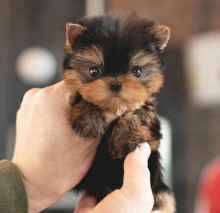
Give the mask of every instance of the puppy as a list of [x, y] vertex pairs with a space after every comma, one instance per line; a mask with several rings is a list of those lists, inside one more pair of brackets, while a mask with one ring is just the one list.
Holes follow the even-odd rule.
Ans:
[[[107, 15], [88, 18], [82, 18], [77, 24], [67, 23], [66, 28], [66, 43], [65, 50], [66, 54], [63, 64], [63, 80], [72, 88], [77, 89], [78, 94], [73, 105], [71, 116], [71, 121], [78, 134], [83, 137], [94, 137], [103, 136], [92, 166], [88, 173], [83, 179], [73, 190], [78, 191], [85, 190], [91, 195], [95, 196], [98, 202], [102, 199], [110, 192], [121, 187], [123, 180], [123, 166], [124, 160], [127, 154], [132, 151], [141, 143], [147, 142], [151, 147], [152, 152], [148, 163], [151, 174], [151, 184], [155, 199], [155, 204], [153, 209], [160, 209], [170, 213], [175, 212], [175, 203], [173, 194], [167, 186], [163, 183], [158, 148], [161, 137], [160, 129], [160, 125], [155, 108], [154, 95], [163, 85], [163, 76], [162, 72], [163, 64], [162, 55], [170, 36], [170, 28], [163, 26], [155, 27], [154, 22], [148, 19], [138, 17], [135, 13], [124, 19], [117, 15]], [[123, 114], [111, 123], [110, 127], [107, 129], [104, 113], [109, 112], [115, 115]]]

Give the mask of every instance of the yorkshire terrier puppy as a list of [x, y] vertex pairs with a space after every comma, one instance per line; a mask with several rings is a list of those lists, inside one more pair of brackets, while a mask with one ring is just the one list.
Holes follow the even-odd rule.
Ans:
[[[155, 108], [154, 99], [154, 95], [160, 88], [163, 84], [163, 79], [162, 70], [163, 64], [162, 55], [170, 36], [170, 28], [163, 26], [155, 27], [154, 22], [148, 19], [139, 18], [135, 13], [124, 19], [119, 16], [107, 15], [81, 19], [77, 24], [67, 23], [66, 28], [66, 44], [65, 48], [66, 54], [63, 64], [63, 77], [65, 82], [72, 88], [77, 89], [78, 93], [72, 108], [71, 121], [78, 134], [83, 137], [94, 137], [103, 136], [92, 166], [84, 179], [73, 189], [77, 191], [85, 190], [91, 195], [95, 196], [98, 202], [102, 199], [110, 192], [121, 187], [123, 180], [123, 163], [127, 154], [132, 151], [141, 143], [147, 142], [151, 147], [152, 152], [148, 163], [151, 176], [151, 184], [155, 199], [154, 209], [160, 209], [170, 213], [175, 212], [175, 203], [173, 194], [167, 186], [163, 183], [158, 148], [161, 137], [160, 129], [160, 125]], [[123, 114], [110, 124], [108, 129], [105, 120], [104, 112], [109, 112], [117, 115], [123, 112]]]

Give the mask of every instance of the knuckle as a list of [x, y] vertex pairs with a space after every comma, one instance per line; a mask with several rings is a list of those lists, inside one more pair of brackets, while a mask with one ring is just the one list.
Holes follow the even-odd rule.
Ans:
[[30, 99], [41, 89], [37, 88], [33, 88], [29, 90], [25, 93], [25, 94], [23, 98], [23, 101], [25, 101]]
[[144, 195], [142, 194], [139, 198], [140, 205], [145, 207], [146, 208], [152, 209], [154, 204], [154, 198], [152, 193], [148, 192], [149, 193], [145, 193]]
[[48, 87], [41, 89], [37, 94], [38, 102], [39, 100], [42, 101], [40, 100], [44, 101], [48, 100], [51, 95], [52, 91], [53, 90], [49, 87]]
[[51, 106], [52, 102], [53, 104], [55, 100], [56, 100], [54, 95], [54, 91], [52, 87], [46, 87], [42, 89], [36, 94], [36, 101], [35, 103], [38, 108], [42, 109], [46, 109], [48, 110]]

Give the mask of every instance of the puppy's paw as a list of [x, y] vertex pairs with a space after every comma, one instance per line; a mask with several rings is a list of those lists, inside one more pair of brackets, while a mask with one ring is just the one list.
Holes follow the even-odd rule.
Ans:
[[104, 135], [107, 129], [105, 118], [103, 115], [102, 111], [96, 106], [92, 104], [85, 102], [80, 103], [74, 106], [71, 113], [71, 117], [72, 127], [75, 128], [77, 133], [82, 137], [92, 137], [96, 138], [96, 137]]
[[[126, 142], [123, 140], [126, 138], [119, 138], [121, 137], [114, 138], [116, 137], [111, 137], [111, 139], [109, 141], [109, 153], [112, 158], [112, 159], [121, 158], [125, 158], [129, 152], [133, 151], [138, 145], [138, 144], [131, 141], [126, 140]], [[127, 143], [128, 141], [129, 145]]]
[[103, 135], [106, 132], [106, 128], [105, 121], [106, 120], [95, 117], [93, 118], [88, 118], [87, 116], [83, 115], [78, 119], [76, 120], [75, 121], [72, 125], [72, 127], [76, 129], [76, 132], [82, 137], [92, 137], [96, 138]]
[[118, 158], [125, 158], [128, 153], [134, 150], [135, 150], [138, 145], [138, 144], [146, 142], [148, 137], [149, 137], [150, 133], [149, 129], [140, 125], [139, 126], [138, 120], [135, 119], [137, 118], [130, 113], [128, 113], [118, 118], [117, 123], [113, 129], [113, 130], [112, 134], [108, 142], [109, 151], [110, 155], [113, 159]]

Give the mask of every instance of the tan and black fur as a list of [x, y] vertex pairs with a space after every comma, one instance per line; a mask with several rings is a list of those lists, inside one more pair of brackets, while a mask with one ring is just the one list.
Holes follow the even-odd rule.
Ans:
[[[147, 142], [151, 146], [152, 152], [148, 162], [151, 175], [151, 183], [155, 198], [155, 209], [163, 209], [170, 213], [175, 212], [175, 202], [172, 193], [162, 180], [161, 168], [159, 160], [159, 155], [158, 148], [161, 137], [160, 126], [154, 104], [154, 94], [160, 89], [163, 84], [163, 76], [162, 72], [163, 64], [162, 56], [170, 35], [170, 31], [168, 27], [162, 26], [155, 27], [153, 22], [148, 19], [141, 19], [136, 14], [132, 14], [127, 19], [123, 19], [118, 16], [108, 15], [81, 19], [78, 24], [67, 23], [66, 28], [66, 35], [67, 39], [65, 48], [66, 54], [63, 65], [63, 77], [65, 82], [72, 88], [77, 89], [78, 94], [74, 103], [71, 115], [71, 119], [73, 126], [81, 137], [94, 137], [103, 136], [97, 151], [92, 167], [84, 178], [74, 189], [77, 190], [86, 190], [99, 201], [111, 191], [121, 187], [123, 178], [123, 165], [124, 159], [128, 153], [132, 151], [141, 143]], [[118, 119], [112, 122], [109, 128], [107, 128], [104, 113], [109, 112], [117, 115], [123, 113]]]

